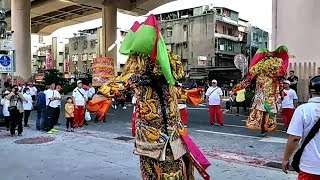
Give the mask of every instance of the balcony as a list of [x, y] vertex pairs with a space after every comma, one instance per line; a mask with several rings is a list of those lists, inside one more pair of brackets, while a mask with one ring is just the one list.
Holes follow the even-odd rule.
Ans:
[[222, 38], [234, 41], [239, 41], [239, 37], [236, 37], [224, 34], [219, 33], [215, 33], [215, 37], [218, 38]]
[[239, 26], [238, 21], [233, 20], [227, 17], [222, 16], [218, 14], [216, 16], [216, 20], [219, 21], [227, 23], [235, 26]]

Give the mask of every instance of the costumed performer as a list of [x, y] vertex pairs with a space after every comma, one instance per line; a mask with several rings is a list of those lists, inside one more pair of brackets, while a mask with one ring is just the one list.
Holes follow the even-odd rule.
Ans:
[[285, 96], [282, 90], [282, 85], [283, 77], [287, 71], [288, 65], [288, 52], [287, 47], [283, 46], [278, 47], [274, 52], [270, 52], [265, 48], [259, 48], [250, 63], [248, 77], [238, 84], [233, 90], [234, 93], [248, 86], [254, 81], [256, 81], [256, 87], [251, 109], [252, 109], [246, 123], [247, 128], [254, 130], [261, 130], [261, 136], [264, 137], [267, 135], [267, 132], [274, 131], [277, 129], [276, 115], [279, 111], [278, 102], [278, 97], [281, 96], [281, 97]]
[[189, 126], [188, 125], [188, 119], [187, 102], [187, 97], [188, 99], [187, 93], [182, 87], [182, 83], [178, 83], [177, 86], [177, 92], [178, 106], [180, 113], [180, 117], [182, 122], [185, 127]]

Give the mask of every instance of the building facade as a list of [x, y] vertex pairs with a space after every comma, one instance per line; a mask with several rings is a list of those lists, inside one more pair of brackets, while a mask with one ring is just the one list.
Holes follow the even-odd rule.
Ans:
[[[93, 61], [96, 58], [104, 56], [102, 53], [102, 29], [100, 26], [99, 28], [89, 29], [77, 32], [74, 37], [69, 39], [68, 50], [69, 63], [68, 70], [70, 73], [78, 77], [82, 77], [89, 73], [91, 73], [91, 69]], [[120, 73], [122, 72], [122, 68], [127, 60], [127, 56], [124, 56], [118, 53], [116, 63], [117, 61], [117, 72]], [[118, 49], [119, 48], [124, 37], [127, 31], [118, 29], [117, 36], [118, 38], [116, 44]]]
[[207, 77], [206, 67], [213, 65], [214, 61], [214, 47], [215, 15], [211, 12], [207, 14], [200, 14], [198, 9], [193, 9], [189, 10], [184, 10], [163, 14], [157, 16], [160, 21], [161, 32], [167, 45], [168, 50], [169, 50], [180, 56], [186, 73], [188, 78], [195, 79], [201, 79]]
[[254, 56], [257, 50], [262, 47], [268, 49], [269, 45], [269, 34], [268, 32], [261, 29], [255, 26], [251, 26], [253, 27], [250, 27], [250, 32], [248, 37], [248, 41], [250, 45], [250, 60]]
[[[190, 80], [201, 80], [206, 81], [214, 78], [219, 79], [221, 72], [227, 72], [226, 77], [221, 78], [221, 82], [225, 79], [235, 78], [240, 75], [234, 65], [234, 56], [241, 53], [241, 43], [239, 40], [239, 23], [238, 12], [222, 7], [215, 7], [212, 5], [203, 6], [171, 12], [156, 15], [161, 29], [161, 32], [167, 45], [168, 49], [180, 56], [187, 73], [186, 78]], [[235, 77], [230, 77], [230, 74], [234, 74]]]

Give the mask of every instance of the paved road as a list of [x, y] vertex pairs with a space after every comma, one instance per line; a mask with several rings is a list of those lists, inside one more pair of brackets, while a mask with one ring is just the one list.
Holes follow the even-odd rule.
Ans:
[[[219, 163], [216, 168], [224, 172], [218, 177], [227, 177], [222, 179], [239, 179], [225, 174], [229, 171], [232, 171], [233, 166], [240, 167], [241, 174], [259, 174], [260, 170], [267, 168], [265, 164], [270, 164], [277, 165], [281, 160], [285, 146], [286, 139], [286, 135], [284, 132], [280, 131], [273, 133], [267, 138], [262, 138], [258, 137], [259, 132], [251, 131], [245, 128], [245, 116], [224, 115], [225, 127], [210, 127], [208, 120], [209, 118], [207, 108], [203, 107], [193, 107], [189, 108], [189, 125], [188, 129], [189, 133], [198, 145], [205, 153], [206, 156]], [[111, 109], [107, 115], [107, 123], [95, 123], [91, 122], [81, 131], [87, 131], [91, 133], [97, 133], [103, 136], [107, 134], [111, 134], [114, 136], [120, 136], [131, 137], [131, 123], [132, 107], [129, 105], [127, 110], [119, 109]], [[63, 124], [65, 123], [63, 116], [65, 111], [61, 111], [61, 117], [59, 121]], [[281, 175], [281, 179], [294, 179], [292, 175], [288, 176]], [[269, 172], [279, 173], [279, 169], [269, 169]], [[219, 169], [218, 166], [227, 167], [226, 171]], [[61, 125], [56, 128], [65, 129], [65, 125]], [[30, 119], [35, 119], [35, 113], [33, 112]], [[34, 122], [31, 122], [32, 126], [31, 129], [34, 129]], [[260, 167], [257, 169], [250, 169], [250, 167]], [[268, 176], [264, 179], [275, 179]], [[1, 146], [1, 136], [0, 138], [0, 148]], [[238, 178], [241, 179], [247, 179], [245, 178]], [[248, 171], [246, 173], [244, 169]], [[222, 163], [227, 162], [227, 164]]]

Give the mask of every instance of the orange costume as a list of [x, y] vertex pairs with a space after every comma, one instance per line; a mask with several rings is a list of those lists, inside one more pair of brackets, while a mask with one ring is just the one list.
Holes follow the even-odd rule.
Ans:
[[102, 95], [97, 94], [95, 95], [94, 95], [92, 100], [90, 100], [87, 104], [87, 109], [91, 112], [96, 112], [96, 115], [99, 121], [103, 121], [105, 116], [105, 114], [109, 109], [112, 104], [112, 101], [106, 97]]

